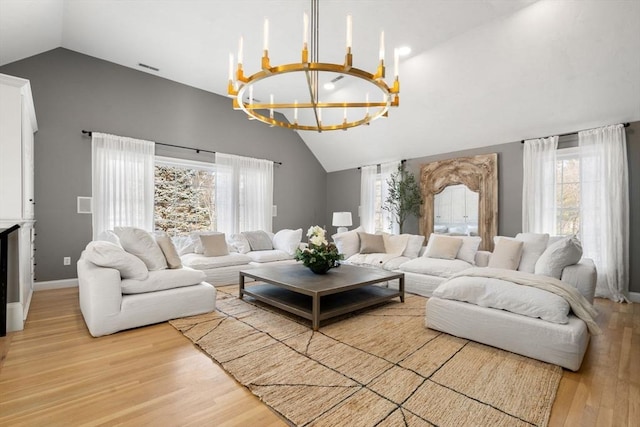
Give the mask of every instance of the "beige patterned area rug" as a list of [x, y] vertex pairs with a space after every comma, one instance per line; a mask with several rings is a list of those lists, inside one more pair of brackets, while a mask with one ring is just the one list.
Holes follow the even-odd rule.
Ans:
[[562, 368], [428, 329], [424, 326], [426, 298], [409, 294], [404, 303], [393, 302], [321, 325], [320, 331], [313, 332], [304, 319], [295, 318], [247, 298], [243, 301], [237, 299], [237, 287], [218, 288], [217, 311], [208, 314], [171, 321], [172, 325], [189, 338], [229, 373], [293, 425], [312, 426], [546, 426], [562, 372]]

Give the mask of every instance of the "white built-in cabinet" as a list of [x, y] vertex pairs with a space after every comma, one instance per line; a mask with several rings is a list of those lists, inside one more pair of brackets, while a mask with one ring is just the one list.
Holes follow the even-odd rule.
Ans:
[[30, 84], [28, 80], [7, 75], [0, 73], [0, 228], [5, 228], [15, 224], [21, 225], [16, 240], [8, 249], [10, 272], [8, 286], [7, 331], [23, 330], [33, 289], [34, 275], [34, 223], [34, 134], [37, 130], [37, 125]]

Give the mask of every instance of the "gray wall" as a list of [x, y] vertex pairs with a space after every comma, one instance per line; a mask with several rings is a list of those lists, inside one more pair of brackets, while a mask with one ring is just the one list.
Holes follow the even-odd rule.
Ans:
[[[227, 98], [71, 51], [60, 48], [0, 67], [0, 72], [30, 80], [39, 128], [35, 138], [36, 253], [36, 280], [45, 281], [77, 277], [75, 263], [92, 236], [90, 215], [76, 214], [76, 197], [91, 195], [91, 158], [90, 139], [80, 134], [84, 129], [283, 162], [274, 168], [274, 202], [279, 210], [273, 222], [273, 230], [302, 227], [305, 231], [311, 225], [324, 223], [326, 209], [324, 199], [312, 196], [326, 194], [326, 172], [298, 135], [291, 131], [247, 120], [244, 114], [231, 108], [231, 101]], [[156, 154], [195, 159], [211, 160], [213, 156], [181, 150], [159, 148]], [[72, 266], [63, 266], [63, 256], [72, 256]]]
[[[499, 206], [498, 231], [499, 235], [514, 236], [522, 230], [522, 184], [523, 176], [522, 159], [523, 145], [518, 141], [493, 146], [407, 160], [407, 168], [418, 177], [421, 164], [445, 159], [491, 153], [498, 153]], [[634, 122], [626, 129], [627, 139], [629, 171], [630, 219], [630, 292], [640, 292], [640, 264], [634, 261], [640, 254], [640, 122]], [[354, 219], [354, 228], [360, 224], [357, 214], [360, 194], [360, 171], [356, 169], [329, 173], [327, 179], [327, 203], [326, 222], [330, 224], [332, 211], [351, 211]], [[406, 232], [418, 234], [418, 223], [414, 217], [406, 222]], [[560, 147], [575, 145], [576, 138], [569, 137], [560, 139]]]

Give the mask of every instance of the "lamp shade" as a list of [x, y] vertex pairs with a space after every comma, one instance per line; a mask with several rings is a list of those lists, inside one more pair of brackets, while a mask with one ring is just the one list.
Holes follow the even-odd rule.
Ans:
[[333, 214], [332, 225], [338, 227], [347, 227], [352, 225], [352, 219], [351, 212], [334, 212]]

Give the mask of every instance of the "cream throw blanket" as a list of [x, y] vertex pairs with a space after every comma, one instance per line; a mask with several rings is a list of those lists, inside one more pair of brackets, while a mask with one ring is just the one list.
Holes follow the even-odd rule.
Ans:
[[478, 277], [499, 279], [520, 285], [529, 286], [544, 290], [563, 297], [568, 303], [576, 316], [585, 322], [591, 334], [598, 335], [603, 333], [595, 321], [597, 314], [596, 310], [576, 288], [555, 278], [512, 270], [482, 267], [476, 267], [462, 271], [451, 276], [450, 279], [458, 277]]

